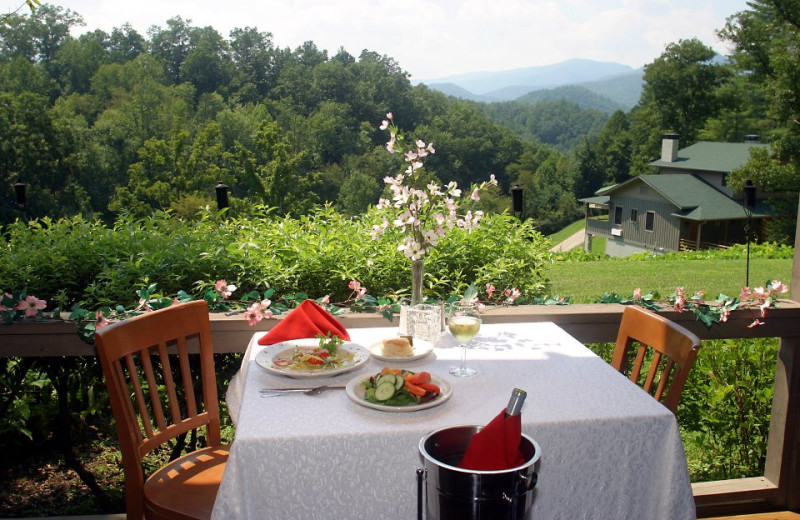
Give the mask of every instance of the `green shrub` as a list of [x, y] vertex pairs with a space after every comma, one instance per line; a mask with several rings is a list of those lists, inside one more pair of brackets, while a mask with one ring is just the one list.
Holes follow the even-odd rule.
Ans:
[[[171, 296], [181, 290], [197, 296], [220, 278], [238, 286], [237, 296], [256, 290], [274, 289], [276, 296], [300, 292], [315, 298], [330, 295], [333, 301], [344, 301], [349, 295], [348, 281], [356, 278], [375, 296], [391, 295], [399, 298], [410, 291], [410, 263], [397, 248], [401, 237], [390, 231], [374, 240], [369, 235], [379, 218], [373, 211], [357, 218], [347, 218], [326, 207], [300, 218], [278, 217], [270, 210], [259, 208], [246, 217], [226, 219], [210, 211], [191, 223], [164, 212], [142, 219], [121, 216], [111, 227], [79, 217], [55, 221], [44, 220], [30, 224], [18, 223], [9, 226], [0, 258], [0, 290], [22, 290], [47, 300], [50, 308], [60, 300], [65, 308], [78, 304], [86, 308], [117, 305], [130, 306], [138, 301], [136, 290], [156, 283], [160, 293]], [[425, 261], [425, 297], [441, 299], [474, 283], [480, 288], [491, 282], [500, 290], [516, 286], [530, 300], [546, 291], [546, 240], [529, 225], [504, 214], [487, 216], [480, 227], [470, 233], [454, 228]]]
[[[741, 478], [763, 475], [770, 419], [777, 346], [777, 338], [744, 339], [704, 341], [685, 387], [676, 413], [684, 443], [690, 475], [693, 482]], [[610, 364], [614, 348], [613, 342], [586, 345], [594, 352]]]
[[770, 420], [778, 339], [774, 338], [719, 340], [704, 342], [686, 384], [677, 416], [682, 430], [693, 481], [715, 480], [763, 475]]

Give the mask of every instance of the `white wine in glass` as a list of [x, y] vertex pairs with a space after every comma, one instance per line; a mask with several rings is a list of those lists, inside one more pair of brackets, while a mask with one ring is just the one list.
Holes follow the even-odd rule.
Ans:
[[453, 337], [458, 341], [462, 348], [462, 353], [460, 366], [451, 368], [449, 372], [453, 375], [460, 377], [468, 377], [473, 376], [478, 372], [474, 369], [466, 366], [466, 358], [467, 344], [476, 336], [480, 329], [481, 322], [477, 304], [453, 304], [450, 309], [448, 320], [448, 328]]

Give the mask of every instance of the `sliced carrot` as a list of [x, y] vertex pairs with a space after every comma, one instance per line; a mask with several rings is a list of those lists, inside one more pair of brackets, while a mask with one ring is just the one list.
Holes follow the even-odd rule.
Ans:
[[395, 375], [400, 375], [402, 374], [402, 370], [398, 369], [390, 369], [389, 373]]
[[421, 388], [427, 391], [430, 391], [438, 395], [439, 394], [441, 393], [439, 386], [436, 385], [431, 383], [424, 383], [417, 385]]
[[383, 367], [380, 373], [380, 374], [385, 375], [389, 374], [392, 369], [391, 369], [388, 367]]
[[426, 390], [420, 387], [410, 383], [409, 381], [405, 381], [405, 389], [413, 395], [420, 396], [420, 397], [426, 395]]
[[431, 375], [427, 372], [423, 371], [415, 374], [409, 381], [413, 384], [420, 385], [424, 383], [431, 383]]

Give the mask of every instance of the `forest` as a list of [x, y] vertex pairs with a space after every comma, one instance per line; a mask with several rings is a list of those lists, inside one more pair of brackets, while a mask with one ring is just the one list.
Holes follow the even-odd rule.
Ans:
[[[487, 210], [501, 211], [510, 207], [509, 189], [516, 184], [524, 189], [524, 217], [545, 235], [582, 216], [579, 198], [640, 173], [654, 173], [647, 164], [658, 156], [663, 132], [679, 133], [682, 148], [700, 140], [740, 142], [746, 134], [758, 134], [773, 145], [773, 156], [757, 157], [730, 181], [735, 186], [746, 177], [782, 191], [797, 191], [798, 121], [797, 57], [788, 55], [786, 41], [797, 41], [797, 7], [779, 9], [799, 2], [755, 1], [752, 10], [731, 19], [719, 34], [735, 46], [728, 60], [717, 60], [714, 51], [695, 38], [672, 43], [646, 67], [641, 101], [631, 110], [606, 113], [563, 100], [522, 98], [513, 102], [484, 104], [452, 98], [421, 85], [412, 86], [407, 72], [392, 57], [365, 50], [357, 57], [341, 49], [332, 56], [309, 41], [295, 49], [276, 47], [270, 33], [254, 27], [236, 28], [226, 38], [212, 27], [197, 27], [179, 16], [140, 34], [129, 25], [71, 36], [83, 23], [81, 15], [57, 5], [44, 4], [33, 13], [12, 14], [0, 29], [0, 225], [21, 218], [80, 216], [111, 222], [119, 216], [145, 216], [162, 209], [190, 219], [203, 207], [216, 205], [214, 186], [221, 182], [230, 189], [231, 214], [244, 215], [257, 204], [275, 208], [278, 214], [299, 216], [326, 204], [347, 217], [360, 214], [377, 201], [384, 188], [383, 178], [402, 170], [402, 159], [387, 153], [379, 122], [391, 111], [404, 132], [437, 146], [425, 167], [440, 180], [466, 187], [495, 175], [500, 184], [496, 193], [481, 202]], [[24, 207], [15, 202], [15, 183], [27, 186]], [[785, 229], [774, 229], [772, 239], [783, 240], [794, 235]]]

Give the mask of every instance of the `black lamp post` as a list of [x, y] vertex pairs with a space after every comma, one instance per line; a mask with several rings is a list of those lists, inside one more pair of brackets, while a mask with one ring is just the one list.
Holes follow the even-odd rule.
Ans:
[[24, 209], [26, 204], [26, 184], [19, 182], [14, 184], [16, 204], [19, 209]]
[[524, 205], [523, 200], [523, 188], [518, 185], [511, 188], [512, 200], [512, 207], [513, 211], [518, 218], [521, 219]]
[[744, 189], [743, 206], [746, 217], [745, 230], [747, 247], [746, 254], [746, 287], [750, 287], [749, 280], [750, 250], [750, 239], [751, 217], [756, 204], [756, 188], [751, 180], [746, 180]]
[[228, 190], [228, 186], [224, 184], [221, 181], [215, 186], [217, 202], [218, 210], [221, 210], [229, 207]]

